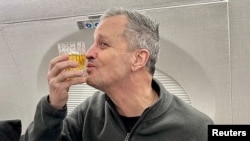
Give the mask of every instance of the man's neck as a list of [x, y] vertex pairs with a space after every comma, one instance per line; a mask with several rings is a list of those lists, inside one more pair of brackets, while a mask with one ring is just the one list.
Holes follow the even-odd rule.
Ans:
[[137, 81], [126, 83], [127, 84], [119, 87], [113, 88], [112, 87], [112, 91], [109, 91], [108, 94], [110, 98], [115, 105], [117, 110], [120, 115], [130, 117], [141, 116], [141, 115], [145, 110], [147, 108], [151, 106], [157, 101], [158, 97], [157, 93], [154, 91], [151, 85], [151, 80], [147, 81]]

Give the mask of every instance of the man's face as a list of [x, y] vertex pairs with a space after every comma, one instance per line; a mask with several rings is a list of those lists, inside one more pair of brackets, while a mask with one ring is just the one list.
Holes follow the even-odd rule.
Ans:
[[122, 35], [124, 31], [127, 20], [125, 16], [114, 16], [105, 19], [100, 22], [94, 33], [94, 41], [92, 45], [87, 52], [88, 64], [87, 70], [88, 74], [87, 79], [87, 83], [92, 86], [96, 88], [101, 90], [105, 90], [115, 85], [120, 84], [126, 80], [131, 72], [131, 62], [129, 58], [130, 54], [128, 50], [128, 44], [126, 40]]

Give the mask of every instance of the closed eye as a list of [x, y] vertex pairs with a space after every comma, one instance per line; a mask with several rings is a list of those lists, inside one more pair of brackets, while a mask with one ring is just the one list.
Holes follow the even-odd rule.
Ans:
[[103, 47], [108, 47], [110, 45], [105, 42], [100, 42], [100, 46]]

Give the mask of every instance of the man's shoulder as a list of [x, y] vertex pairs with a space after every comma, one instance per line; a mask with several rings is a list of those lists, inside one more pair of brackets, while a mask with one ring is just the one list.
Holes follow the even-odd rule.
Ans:
[[211, 118], [205, 113], [195, 107], [191, 104], [189, 104], [182, 100], [178, 97], [177, 96], [173, 96], [173, 98], [172, 105], [174, 109], [175, 109], [179, 116], [185, 118], [183, 119], [188, 120], [189, 118], [190, 123], [194, 122], [195, 123], [205, 123], [212, 124], [213, 122]]

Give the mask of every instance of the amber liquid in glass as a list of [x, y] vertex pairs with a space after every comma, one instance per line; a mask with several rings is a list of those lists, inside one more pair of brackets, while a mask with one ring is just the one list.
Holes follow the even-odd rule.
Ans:
[[66, 69], [67, 71], [72, 70], [84, 70], [86, 66], [86, 56], [83, 54], [72, 53], [70, 54], [69, 55], [69, 60], [76, 61], [78, 64], [79, 65], [75, 68], [68, 68]]

